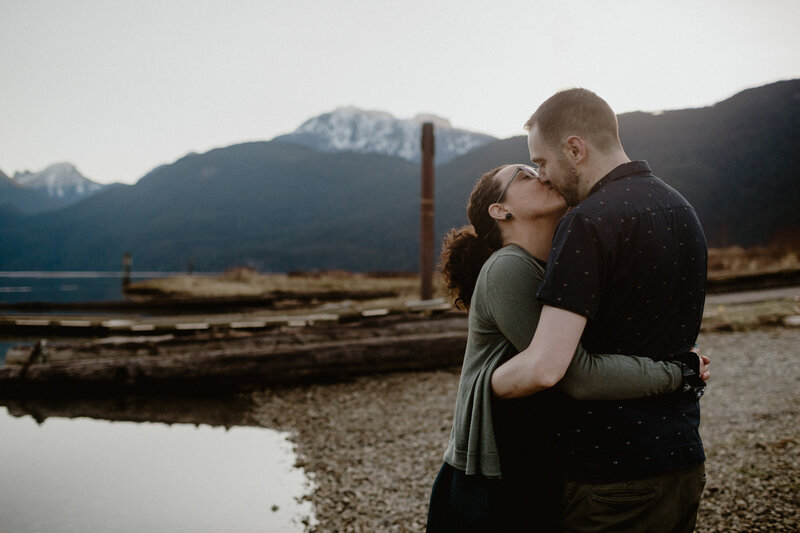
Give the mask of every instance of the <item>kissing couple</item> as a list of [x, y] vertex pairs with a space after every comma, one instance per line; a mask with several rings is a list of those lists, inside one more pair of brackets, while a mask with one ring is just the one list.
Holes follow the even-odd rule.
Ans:
[[471, 193], [467, 209], [470, 226], [450, 231], [444, 241], [441, 264], [444, 280], [457, 305], [469, 308], [469, 330], [449, 442], [431, 493], [427, 532], [693, 532], [705, 478], [703, 445], [698, 432], [700, 417], [699, 400], [705, 390], [709, 361], [696, 350], [705, 297], [707, 253], [705, 237], [694, 209], [679, 193], [654, 176], [646, 161], [630, 161], [620, 142], [616, 114], [602, 98], [584, 88], [558, 92], [540, 105], [526, 123], [530, 164], [506, 164], [482, 174]]

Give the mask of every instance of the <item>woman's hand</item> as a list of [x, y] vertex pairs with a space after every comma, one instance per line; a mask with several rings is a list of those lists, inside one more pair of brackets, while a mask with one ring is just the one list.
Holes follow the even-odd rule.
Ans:
[[710, 359], [706, 356], [700, 355], [699, 348], [696, 344], [689, 350], [692, 352], [697, 354], [700, 360], [699, 371], [700, 376], [706, 383], [710, 378], [710, 372], [709, 368], [710, 364]]
[[[674, 357], [674, 361], [681, 365], [683, 377], [681, 385], [677, 392], [680, 397], [694, 401], [698, 401], [704, 394], [706, 387], [706, 383], [710, 376], [709, 368], [710, 362], [709, 358], [699, 354], [699, 349], [696, 344], [689, 351], [678, 354]], [[694, 357], [698, 357], [696, 363]]]

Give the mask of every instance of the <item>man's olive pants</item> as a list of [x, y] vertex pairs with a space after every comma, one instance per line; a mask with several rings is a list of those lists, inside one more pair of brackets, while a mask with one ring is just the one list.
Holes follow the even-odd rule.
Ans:
[[649, 478], [632, 481], [596, 485], [584, 484], [568, 481], [565, 486], [562, 531], [581, 533], [607, 532], [688, 533], [694, 530], [700, 499], [705, 483], [704, 463], [699, 465]]

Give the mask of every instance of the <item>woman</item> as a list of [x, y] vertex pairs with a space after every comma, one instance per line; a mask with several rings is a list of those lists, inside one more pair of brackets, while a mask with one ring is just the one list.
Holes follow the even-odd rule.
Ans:
[[[536, 290], [543, 277], [555, 227], [568, 208], [562, 196], [548, 184], [539, 180], [535, 169], [522, 165], [503, 165], [484, 174], [473, 189], [467, 209], [471, 227], [451, 231], [446, 238], [441, 260], [444, 279], [457, 304], [469, 308], [469, 332], [451, 433], [443, 465], [433, 487], [428, 517], [428, 531], [557, 531], [562, 467], [555, 453], [553, 423], [559, 409], [559, 393], [582, 399], [622, 399], [673, 392], [683, 385], [682, 365], [623, 355], [590, 355], [579, 347], [564, 378], [552, 389], [519, 400], [497, 400], [491, 393], [491, 374], [497, 366], [529, 345], [535, 331], [541, 309], [536, 300]], [[707, 368], [704, 364], [699, 371], [707, 378]]]

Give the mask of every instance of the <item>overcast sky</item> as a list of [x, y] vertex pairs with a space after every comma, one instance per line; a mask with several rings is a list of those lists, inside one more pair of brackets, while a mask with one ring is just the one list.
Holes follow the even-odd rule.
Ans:
[[0, 169], [9, 175], [25, 169], [36, 171], [61, 160], [74, 163], [83, 174], [96, 181], [133, 183], [154, 167], [185, 155], [250, 140], [266, 140], [294, 130], [307, 119], [345, 105], [387, 111], [402, 119], [424, 112], [448, 118], [455, 126], [503, 137], [523, 134], [522, 125], [538, 104], [560, 88], [587, 86], [605, 98], [618, 113], [707, 106], [745, 89], [784, 79], [800, 78], [800, 0], [539, 1], [335, 0], [206, 1], [198, 0], [0, 0]]

